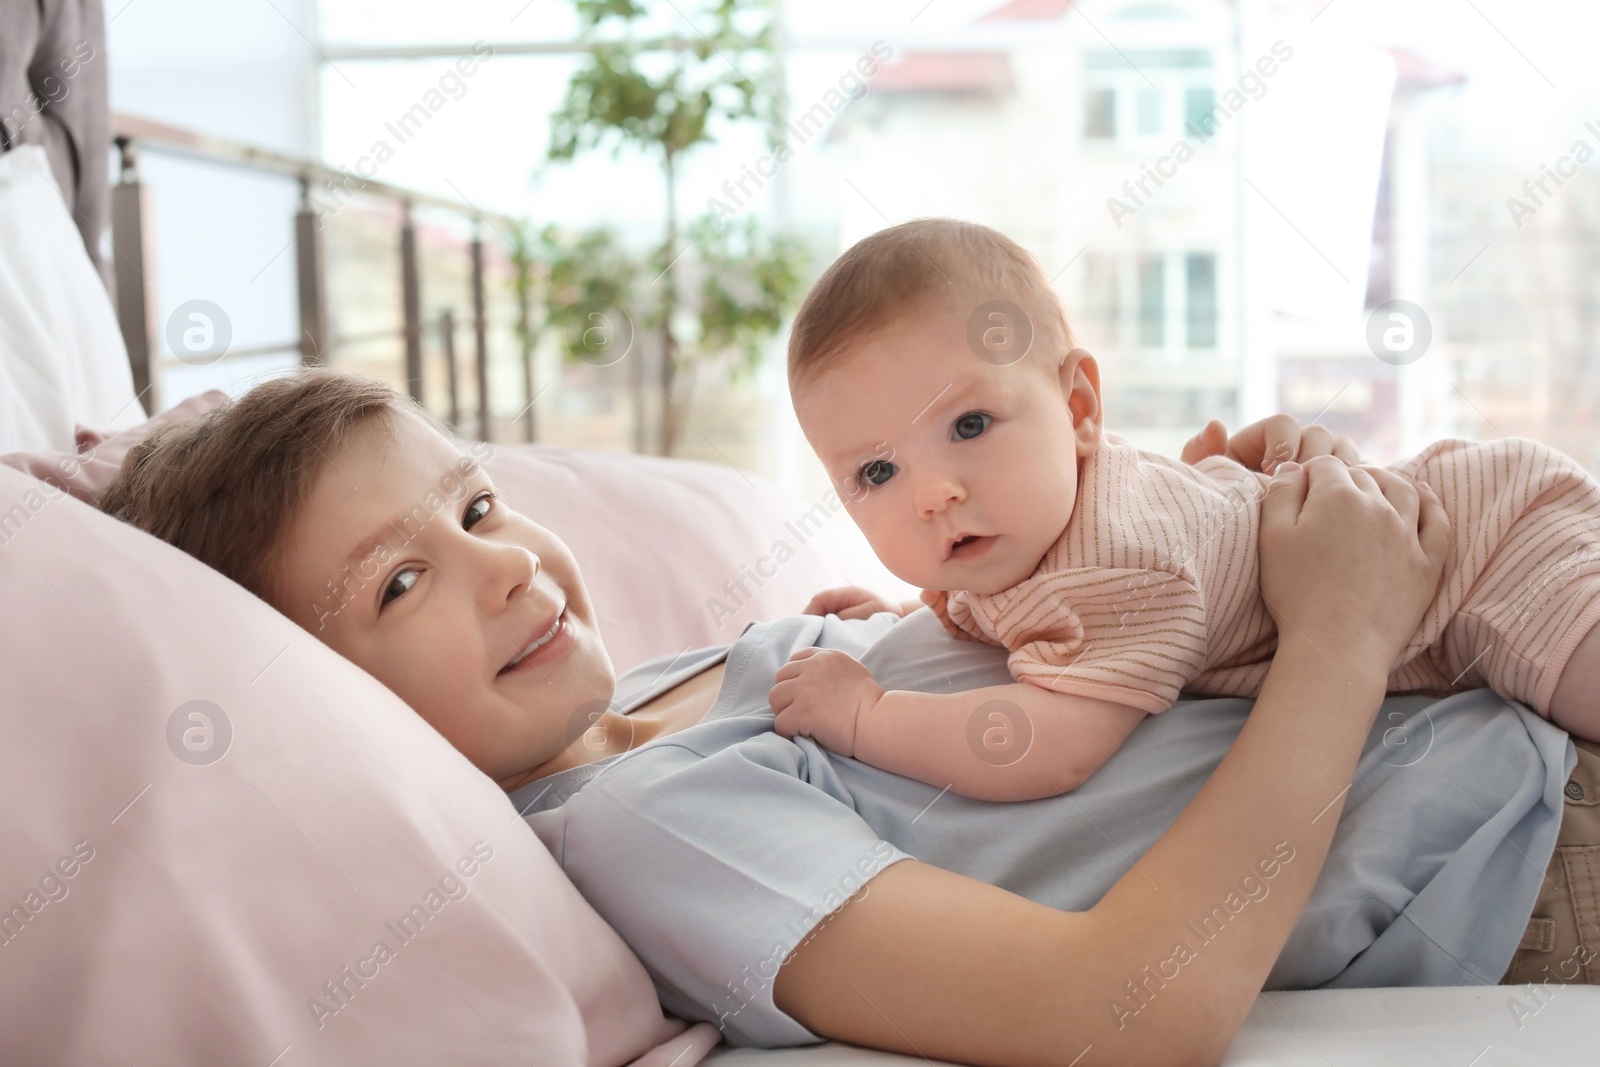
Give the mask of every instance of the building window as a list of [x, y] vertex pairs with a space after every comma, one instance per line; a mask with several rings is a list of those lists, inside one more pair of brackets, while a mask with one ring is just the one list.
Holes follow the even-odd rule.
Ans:
[[1215, 252], [1157, 251], [1134, 255], [1086, 253], [1077, 312], [1087, 325], [1092, 323], [1091, 332], [1120, 347], [1165, 360], [1181, 360], [1187, 352], [1213, 352], [1218, 348], [1220, 332], [1218, 257]]
[[1189, 348], [1215, 348], [1217, 341], [1216, 256], [1205, 253], [1186, 254], [1186, 338]]
[[1184, 98], [1185, 118], [1185, 131], [1204, 142], [1216, 133], [1217, 117], [1214, 110], [1215, 105], [1214, 92], [1210, 87], [1186, 89]]
[[1116, 124], [1115, 119], [1116, 99], [1115, 92], [1110, 89], [1089, 89], [1085, 95], [1085, 134], [1086, 138], [1103, 139], [1115, 138], [1116, 133]]
[[[1084, 62], [1085, 138], [1097, 140], [1118, 140], [1142, 148], [1184, 135], [1182, 125], [1213, 123], [1213, 63], [1209, 51], [1190, 49], [1137, 50], [1124, 53], [1111, 50], [1089, 51]], [[1195, 135], [1205, 141], [1210, 132]]]
[[1157, 255], [1146, 255], [1139, 258], [1137, 283], [1138, 299], [1137, 336], [1139, 347], [1160, 348], [1166, 344], [1166, 265], [1164, 257]]
[[1162, 111], [1163, 93], [1158, 89], [1142, 89], [1137, 91], [1137, 131], [1139, 135], [1152, 137], [1159, 136], [1163, 132]]

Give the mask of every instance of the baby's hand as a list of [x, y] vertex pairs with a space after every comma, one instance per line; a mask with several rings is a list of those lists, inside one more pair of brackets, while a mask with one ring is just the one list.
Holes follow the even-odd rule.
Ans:
[[889, 603], [880, 596], [854, 586], [845, 586], [826, 590], [813, 597], [803, 610], [801, 614], [836, 615], [842, 619], [864, 619], [880, 612], [889, 612], [903, 616], [902, 606]]
[[885, 693], [859, 661], [841, 651], [809, 647], [798, 650], [775, 675], [776, 682], [769, 694], [769, 702], [776, 715], [774, 729], [783, 737], [808, 736], [829, 750], [848, 757], [853, 756], [857, 723], [860, 716], [868, 712]]

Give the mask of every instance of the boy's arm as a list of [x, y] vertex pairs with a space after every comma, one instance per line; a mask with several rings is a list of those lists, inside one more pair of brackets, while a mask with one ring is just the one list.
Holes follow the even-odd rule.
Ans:
[[854, 759], [982, 801], [1022, 801], [1057, 795], [1076, 789], [1118, 749], [1146, 713], [1125, 705], [1048, 690], [1030, 683], [1016, 683], [948, 694], [889, 691], [860, 713], [855, 732]]
[[1027, 682], [946, 694], [883, 690], [861, 663], [840, 650], [801, 648], [777, 673], [768, 699], [775, 713], [774, 729], [784, 737], [807, 736], [834, 752], [977, 799], [1014, 801], [1053, 796], [1076, 788], [1111, 756], [1146, 712], [1107, 701], [1058, 693]]

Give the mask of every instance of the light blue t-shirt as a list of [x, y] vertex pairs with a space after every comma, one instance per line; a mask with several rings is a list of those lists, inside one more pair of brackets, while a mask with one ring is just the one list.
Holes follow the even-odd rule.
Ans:
[[[1004, 649], [950, 638], [925, 608], [902, 620], [885, 613], [860, 622], [802, 615], [751, 626], [735, 644], [648, 662], [620, 678], [614, 706], [627, 711], [724, 657], [728, 661], [717, 701], [702, 722], [623, 754], [530, 783], [510, 798], [579, 889], [646, 964], [665, 1008], [682, 1018], [714, 1022], [730, 1044], [781, 1047], [821, 1040], [774, 1005], [771, 984], [783, 960], [818, 923], [887, 866], [907, 856], [987, 882], [1054, 908], [1083, 911], [1095, 904], [1182, 812], [1216, 766], [1253, 707], [1244, 699], [1191, 699], [1144, 721], [1087, 783], [1063, 796], [1017, 803], [975, 801], [773, 733], [768, 696], [775, 672], [801, 647], [842, 648], [861, 660], [885, 688], [946, 692], [1010, 683]], [[1565, 780], [1577, 758], [1566, 734], [1526, 709], [1482, 690], [1447, 698], [1392, 697], [1385, 701], [1356, 771], [1325, 868], [1266, 986], [1270, 989], [1493, 984], [1502, 975], [1520, 940], [1556, 842]], [[1196, 949], [1271, 888], [1268, 865], [1190, 927]]]

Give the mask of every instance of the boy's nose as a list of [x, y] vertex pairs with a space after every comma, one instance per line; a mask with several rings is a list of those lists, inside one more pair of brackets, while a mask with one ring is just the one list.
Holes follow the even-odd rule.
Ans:
[[524, 546], [498, 546], [491, 573], [492, 580], [485, 583], [483, 597], [485, 601], [483, 607], [485, 614], [492, 615], [503, 608], [505, 604], [529, 592], [542, 565], [538, 555]]

